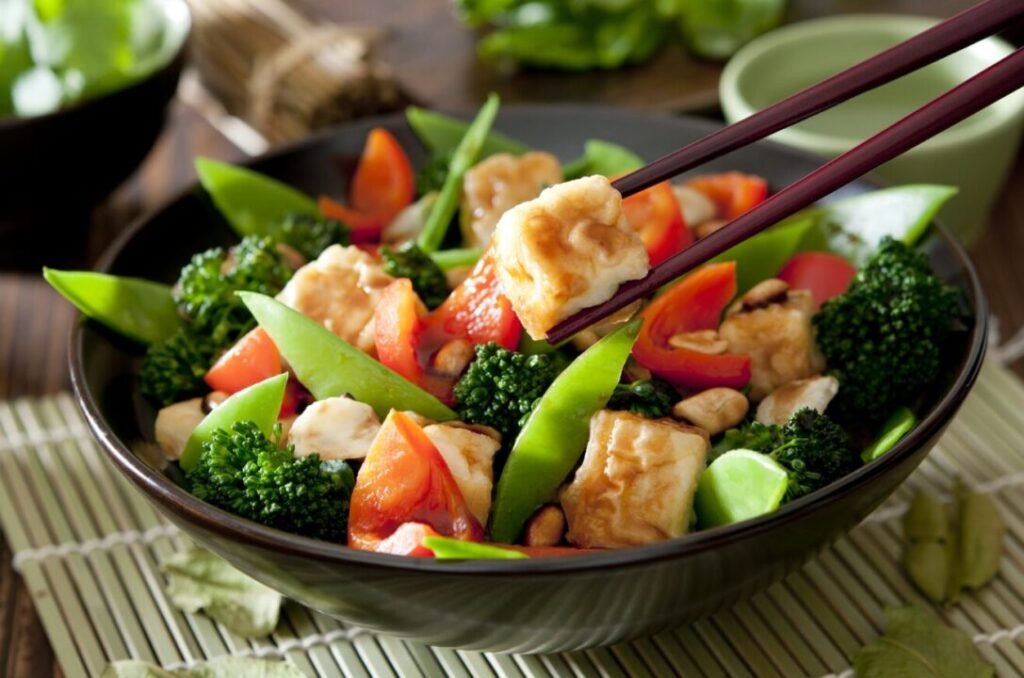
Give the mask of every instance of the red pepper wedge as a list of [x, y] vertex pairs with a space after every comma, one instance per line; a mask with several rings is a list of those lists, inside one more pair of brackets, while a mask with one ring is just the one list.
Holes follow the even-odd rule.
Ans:
[[425, 318], [426, 310], [414, 290], [410, 280], [403, 278], [394, 281], [385, 289], [376, 306], [374, 318], [374, 334], [377, 357], [380, 362], [406, 379], [431, 393], [443, 401], [450, 402], [454, 381], [426, 372], [420, 362], [422, 341], [421, 337], [426, 327]]
[[700, 390], [721, 386], [740, 389], [749, 382], [751, 375], [751, 360], [749, 356], [729, 354], [712, 355], [684, 348], [671, 347], [668, 341], [673, 335], [700, 330], [717, 329], [723, 309], [736, 294], [737, 286], [735, 262], [725, 262], [706, 266], [687, 275], [658, 297], [642, 312], [643, 324], [633, 350], [633, 355], [638, 362], [655, 374], [681, 387]]
[[348, 546], [357, 549], [376, 551], [382, 548], [394, 548], [395, 541], [386, 542], [406, 523], [423, 523], [441, 535], [472, 541], [484, 541], [484, 530], [469, 509], [457, 484], [441, 455], [419, 425], [405, 413], [393, 409], [384, 422], [360, 469], [350, 500], [348, 531]]
[[692, 244], [694, 236], [686, 224], [678, 202], [669, 182], [663, 182], [623, 200], [623, 210], [628, 222], [639, 234], [648, 253], [651, 266], [657, 265]]
[[856, 274], [857, 269], [843, 257], [827, 252], [808, 251], [797, 253], [784, 264], [777, 277], [786, 282], [794, 289], [806, 289], [810, 291], [817, 309], [826, 301], [845, 292]]
[[355, 244], [363, 244], [379, 242], [383, 227], [390, 221], [384, 214], [377, 214], [363, 213], [339, 203], [327, 196], [319, 196], [318, 202], [319, 209], [324, 216], [340, 221], [350, 228], [350, 240]]
[[448, 339], [463, 338], [474, 344], [484, 344], [494, 341], [509, 350], [516, 350], [522, 333], [522, 326], [512, 307], [511, 303], [503, 294], [496, 276], [492, 253], [488, 250], [480, 259], [469, 275], [429, 317], [428, 324], [431, 339], [439, 345]]
[[768, 193], [768, 187], [765, 180], [756, 176], [733, 171], [696, 177], [687, 181], [687, 185], [703, 194], [716, 204], [718, 211], [717, 217], [723, 219], [734, 219], [764, 201]]
[[257, 327], [246, 334], [221, 356], [207, 372], [204, 379], [211, 389], [232, 394], [283, 372], [280, 353], [269, 335], [261, 328]]

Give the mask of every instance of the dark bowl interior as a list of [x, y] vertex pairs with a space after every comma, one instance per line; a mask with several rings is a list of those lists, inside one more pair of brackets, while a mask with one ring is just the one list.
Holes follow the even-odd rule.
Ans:
[[[468, 648], [530, 652], [568, 650], [615, 642], [692, 621], [770, 584], [856, 524], [889, 495], [928, 453], [968, 392], [980, 368], [986, 331], [985, 305], [976, 276], [963, 250], [942, 227], [937, 227], [925, 245], [939, 274], [961, 290], [968, 321], [951, 346], [946, 371], [926, 405], [922, 423], [888, 455], [822, 490], [789, 504], [771, 516], [650, 546], [571, 558], [447, 563], [361, 552], [276, 531], [238, 518], [199, 502], [132, 451], [135, 444], [151, 435], [152, 408], [138, 397], [134, 388], [141, 350], [88, 321], [73, 334], [70, 357], [74, 386], [89, 425], [114, 463], [165, 515], [194, 538], [246, 572], [300, 602], [354, 624], [426, 642]], [[654, 117], [612, 110], [573, 108], [508, 108], [497, 124], [507, 134], [567, 159], [575, 157], [588, 137], [619, 142], [649, 159], [710, 132], [715, 126], [702, 120]], [[171, 281], [192, 253], [209, 246], [232, 242], [235, 237], [200, 190], [188, 192], [136, 225], [108, 253], [102, 267], [116, 273]], [[313, 193], [343, 194], [346, 177], [370, 127], [380, 125], [393, 130], [417, 164], [426, 157], [400, 117], [387, 117], [354, 125], [253, 162], [253, 167]], [[709, 164], [704, 170], [740, 169], [766, 176], [774, 187], [784, 186], [815, 167], [816, 159], [769, 143], [760, 143]], [[849, 195], [872, 189], [869, 182], [855, 182], [839, 193]]]
[[166, 20], [178, 43], [169, 59], [150, 73], [125, 87], [80, 102], [50, 114], [26, 118], [0, 117], [0, 184], [3, 188], [3, 198], [0, 202], [0, 236], [34, 227], [59, 228], [61, 223], [80, 223], [71, 217], [77, 216], [103, 199], [137, 167], [152, 147], [163, 127], [168, 104], [174, 95], [185, 60], [189, 19], [187, 8], [182, 0], [174, 0], [161, 5]]

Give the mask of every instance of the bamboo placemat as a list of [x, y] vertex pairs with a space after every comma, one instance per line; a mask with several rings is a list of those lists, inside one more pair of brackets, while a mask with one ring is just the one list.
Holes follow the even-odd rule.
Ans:
[[452, 675], [457, 676], [626, 676], [649, 675], [807, 676], [849, 675], [849, 656], [881, 632], [884, 606], [912, 602], [925, 605], [899, 570], [900, 516], [914, 489], [947, 493], [955, 476], [996, 496], [1009, 528], [1001, 574], [986, 588], [938, 614], [973, 637], [982, 655], [1004, 676], [1024, 673], [1024, 492], [1024, 385], [1006, 370], [989, 363], [957, 419], [923, 465], [887, 503], [851, 533], [792, 576], [743, 603], [689, 627], [633, 643], [583, 652], [541, 656], [496, 655], [427, 647], [351, 628], [294, 604], [287, 605], [276, 634], [262, 641], [246, 641], [201, 616], [180, 613], [168, 603], [156, 562], [164, 555], [187, 547], [187, 540], [163, 519], [111, 466], [91, 439], [69, 395], [0, 402], [0, 521], [63, 671], [70, 678], [98, 675], [110, 660], [132, 657], [172, 669], [193, 666], [223, 654], [289, 659], [310, 676]]

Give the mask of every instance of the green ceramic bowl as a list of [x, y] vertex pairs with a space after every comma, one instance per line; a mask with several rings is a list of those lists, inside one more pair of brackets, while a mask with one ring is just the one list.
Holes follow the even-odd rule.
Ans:
[[[727, 121], [734, 122], [935, 25], [936, 19], [890, 15], [847, 15], [793, 24], [756, 39], [740, 50], [724, 69], [720, 84], [720, 96]], [[1017, 92], [881, 167], [877, 174], [892, 183], [928, 182], [955, 185], [961, 192], [943, 212], [943, 218], [963, 240], [970, 241], [980, 233], [1015, 157], [1024, 120], [1024, 92]], [[779, 142], [827, 157], [836, 156], [935, 97], [1011, 53], [1014, 47], [999, 38], [988, 38], [932, 65], [771, 136]]]

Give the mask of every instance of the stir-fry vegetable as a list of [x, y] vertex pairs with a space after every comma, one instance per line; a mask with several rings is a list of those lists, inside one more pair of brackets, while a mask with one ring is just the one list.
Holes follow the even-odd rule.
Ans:
[[889, 451], [904, 437], [913, 429], [917, 422], [917, 418], [913, 411], [906, 407], [901, 407], [889, 417], [881, 427], [880, 431], [876, 438], [865, 448], [861, 454], [862, 462], [867, 463], [881, 457]]

